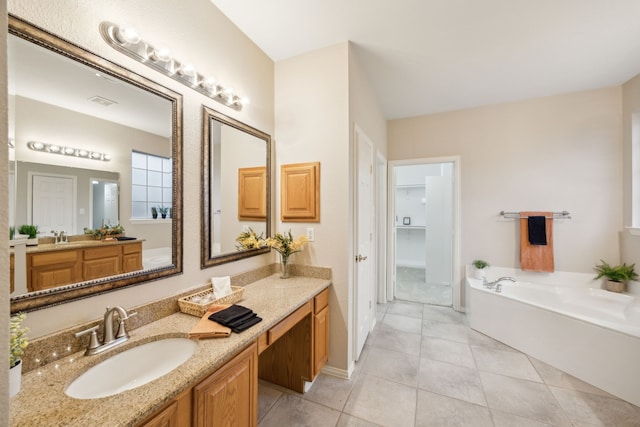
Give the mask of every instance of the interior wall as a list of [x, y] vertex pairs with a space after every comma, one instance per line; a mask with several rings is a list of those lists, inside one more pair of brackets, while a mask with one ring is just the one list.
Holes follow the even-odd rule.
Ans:
[[[8, 325], [9, 313], [9, 286], [0, 286], [0, 320], [0, 324], [4, 325], [0, 329], [0, 354], [9, 355], [9, 329]], [[9, 425], [9, 392], [8, 388], [9, 378], [9, 372], [8, 363], [0, 363], [0, 425]], [[7, 90], [7, 69], [4, 65], [0, 70], [0, 135], [8, 135], [9, 130], [7, 121], [8, 115], [7, 107], [8, 103]], [[8, 182], [8, 149], [0, 149], [0, 194], [9, 194]], [[9, 283], [9, 269], [5, 267], [9, 265], [9, 245], [3, 245], [0, 249], [0, 263], [6, 268], [0, 268], [0, 283]], [[8, 228], [8, 203], [0, 203], [0, 241], [7, 241], [9, 237]], [[0, 33], [0, 64], [7, 64], [7, 36], [5, 31]], [[6, 2], [0, 2], [0, 27], [7, 28]]]
[[555, 270], [589, 273], [600, 259], [615, 261], [619, 259], [618, 232], [622, 226], [622, 180], [621, 89], [616, 87], [464, 110], [391, 121], [388, 125], [390, 160], [460, 155], [461, 159], [461, 235], [461, 254], [463, 264], [469, 264], [473, 259], [482, 258], [497, 266], [519, 268], [519, 221], [500, 218], [500, 211], [570, 211], [572, 219], [554, 221]]
[[[634, 215], [632, 210], [633, 196], [633, 192], [640, 193], [640, 189], [633, 189], [631, 184], [634, 179], [638, 183], [637, 177], [634, 177], [632, 161], [640, 162], [640, 158], [639, 153], [632, 150], [632, 138], [640, 138], [640, 129], [635, 128], [638, 135], [633, 135], [632, 131], [634, 124], [632, 120], [632, 116], [640, 114], [640, 74], [624, 84], [622, 87], [623, 131], [623, 153], [624, 185], [624, 215], [623, 224], [627, 227], [634, 226], [638, 228], [639, 224], [633, 224], [632, 219]], [[622, 230], [620, 233], [621, 247], [621, 261], [630, 264], [640, 265], [640, 233], [637, 232], [633, 234], [628, 230]]]
[[308, 226], [314, 228], [316, 241], [308, 243], [304, 251], [293, 256], [292, 262], [332, 267], [332, 285], [330, 289], [330, 346], [329, 365], [341, 370], [348, 369], [350, 302], [349, 258], [350, 232], [348, 219], [350, 214], [349, 207], [350, 160], [349, 143], [348, 42], [336, 45], [276, 63], [275, 70], [275, 103], [276, 123], [274, 168], [276, 189], [273, 200], [276, 206], [280, 207], [280, 167], [284, 164], [320, 161], [320, 223], [282, 223], [278, 216], [273, 232], [285, 232], [291, 229], [294, 236], [304, 234]]
[[[201, 109], [203, 104], [270, 134], [274, 132], [274, 63], [208, 0], [184, 0], [178, 3], [170, 0], [115, 0], [107, 2], [79, 2], [75, 0], [61, 0], [54, 2], [44, 2], [36, 0], [8, 0], [8, 11], [124, 67], [183, 95], [183, 122], [178, 124], [183, 130], [183, 243], [183, 274], [62, 305], [29, 313], [27, 321], [33, 338], [101, 317], [105, 306], [122, 305], [126, 308], [176, 294], [184, 290], [205, 284], [213, 276], [232, 275], [274, 262], [274, 254], [267, 254], [200, 271], [200, 258], [201, 142], [202, 116]], [[220, 81], [234, 87], [237, 92], [251, 99], [251, 103], [241, 111], [235, 111], [198, 93], [109, 47], [99, 35], [99, 24], [103, 21], [132, 25], [144, 38], [155, 44], [166, 45], [177, 58], [192, 62], [202, 72], [213, 75]], [[7, 173], [4, 169], [4, 161], [0, 181], [7, 182]], [[6, 218], [6, 205], [0, 212], [3, 222]]]

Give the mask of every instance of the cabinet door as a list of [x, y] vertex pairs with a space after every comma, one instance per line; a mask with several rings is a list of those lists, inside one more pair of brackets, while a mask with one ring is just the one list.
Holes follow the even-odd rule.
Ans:
[[120, 274], [120, 257], [108, 257], [108, 258], [85, 260], [83, 264], [83, 276], [84, 280], [91, 280]]
[[177, 402], [173, 402], [173, 403], [142, 425], [145, 427], [179, 427], [178, 420], [178, 406]]
[[329, 344], [329, 306], [324, 306], [326, 307], [314, 316], [314, 341], [313, 350], [314, 354], [313, 363], [313, 377], [315, 378], [328, 360]]
[[133, 243], [129, 244], [122, 245], [122, 272], [124, 273], [136, 271], [143, 269], [142, 260], [142, 243]]
[[257, 426], [257, 344], [253, 343], [218, 370], [194, 388], [194, 409], [193, 413], [194, 425], [202, 427], [229, 426]]
[[30, 292], [47, 289], [72, 283], [82, 281], [82, 262], [78, 251], [74, 250], [68, 251], [57, 251], [27, 254], [27, 287]]

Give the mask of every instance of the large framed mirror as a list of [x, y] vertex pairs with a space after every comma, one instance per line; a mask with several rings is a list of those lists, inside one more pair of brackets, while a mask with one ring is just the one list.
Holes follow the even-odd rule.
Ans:
[[207, 107], [203, 105], [202, 158], [202, 224], [201, 269], [269, 252], [269, 248], [239, 249], [236, 240], [240, 233], [250, 230], [265, 237], [269, 236], [271, 231], [271, 137], [267, 134], [239, 121]]
[[[8, 32], [8, 76], [10, 168], [9, 218], [17, 233], [22, 225], [36, 225], [39, 230], [37, 245], [12, 249], [11, 312], [32, 310], [182, 273], [182, 96], [175, 92], [10, 14]], [[85, 232], [100, 229], [120, 230], [116, 237], [103, 240]], [[152, 208], [169, 212], [166, 219], [152, 217]], [[58, 270], [42, 268], [43, 260], [54, 263]]]

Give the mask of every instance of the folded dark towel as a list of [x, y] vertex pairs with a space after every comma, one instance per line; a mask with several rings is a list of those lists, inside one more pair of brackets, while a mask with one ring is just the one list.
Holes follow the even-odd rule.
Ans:
[[230, 327], [233, 332], [237, 333], [241, 332], [262, 321], [262, 318], [261, 318], [256, 315], [252, 318], [238, 325], [231, 327]]
[[255, 314], [251, 309], [235, 304], [225, 309], [212, 314], [207, 318], [229, 328], [236, 333], [241, 332], [261, 321], [262, 319]]
[[136, 237], [126, 236], [118, 236], [116, 239], [119, 241], [135, 240], [137, 239]]
[[546, 230], [546, 220], [545, 216], [528, 216], [528, 240], [531, 245], [547, 245]]

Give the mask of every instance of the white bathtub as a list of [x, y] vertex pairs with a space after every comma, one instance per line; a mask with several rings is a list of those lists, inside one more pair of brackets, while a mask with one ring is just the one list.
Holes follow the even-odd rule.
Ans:
[[634, 404], [640, 406], [640, 298], [629, 294], [616, 294], [597, 288], [599, 284], [592, 280], [593, 275], [575, 273], [533, 274], [511, 269], [496, 268], [492, 267], [488, 275], [488, 281], [504, 276], [516, 277], [517, 282], [502, 281], [502, 293], [484, 288], [481, 281], [467, 275], [466, 282], [467, 317], [472, 328]]

